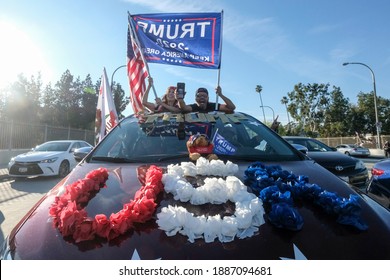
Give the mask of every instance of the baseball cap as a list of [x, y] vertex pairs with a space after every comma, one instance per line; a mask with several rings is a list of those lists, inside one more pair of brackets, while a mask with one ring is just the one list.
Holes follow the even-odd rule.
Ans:
[[198, 88], [196, 92], [196, 94], [201, 92], [205, 92], [208, 96], [208, 90], [205, 88]]

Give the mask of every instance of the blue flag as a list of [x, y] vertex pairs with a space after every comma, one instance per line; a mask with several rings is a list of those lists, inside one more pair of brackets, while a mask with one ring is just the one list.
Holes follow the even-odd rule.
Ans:
[[164, 13], [162, 14], [140, 14], [131, 16], [132, 24], [139, 40], [144, 57], [147, 62], [183, 66], [189, 67], [218, 69], [220, 68], [222, 36], [222, 13]]
[[216, 133], [214, 139], [214, 151], [212, 151], [216, 154], [227, 155], [232, 155], [236, 153], [237, 148], [217, 132]]

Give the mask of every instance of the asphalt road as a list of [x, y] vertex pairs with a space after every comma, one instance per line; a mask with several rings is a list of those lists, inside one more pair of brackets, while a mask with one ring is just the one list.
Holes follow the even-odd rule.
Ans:
[[[49, 177], [25, 179], [15, 181], [7, 176], [7, 170], [0, 167], [0, 244], [2, 244], [4, 239], [19, 221], [35, 204], [39, 199], [61, 180], [60, 178], [49, 178]], [[370, 170], [375, 162], [379, 161], [379, 158], [367, 158], [363, 160], [368, 168]]]
[[35, 178], [19, 180], [16, 181], [11, 179], [3, 174], [4, 175], [0, 175], [0, 245], [6, 236], [10, 233], [13, 228], [19, 221], [36, 203], [39, 199], [61, 180], [60, 178]]

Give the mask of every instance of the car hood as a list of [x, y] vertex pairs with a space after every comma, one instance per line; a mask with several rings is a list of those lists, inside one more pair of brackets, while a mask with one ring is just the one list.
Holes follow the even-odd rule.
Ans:
[[31, 152], [25, 153], [17, 156], [15, 157], [15, 161], [28, 162], [40, 161], [46, 159], [52, 158], [53, 157], [58, 156], [64, 153], [65, 152], [57, 151], [36, 151], [38, 152], [33, 151]]
[[324, 166], [324, 162], [325, 163], [333, 165], [354, 166], [358, 160], [352, 157], [343, 154], [337, 151], [321, 152], [314, 152], [308, 151], [308, 156], [320, 164]]
[[[390, 223], [385, 209], [379, 206], [369, 198], [363, 195], [358, 198], [361, 208], [361, 219], [367, 223], [369, 230], [362, 231], [350, 226], [340, 224], [336, 222], [337, 217], [328, 214], [309, 202], [298, 201], [295, 206], [304, 220], [303, 228], [297, 232], [275, 227], [267, 220], [252, 237], [240, 239], [236, 238], [233, 242], [222, 243], [217, 239], [213, 242], [208, 243], [203, 239], [198, 239], [193, 243], [189, 242], [187, 237], [180, 234], [169, 236], [159, 228], [156, 222], [156, 216], [164, 206], [179, 204], [171, 195], [164, 192], [157, 198], [157, 208], [152, 219], [145, 223], [136, 225], [133, 229], [110, 241], [98, 238], [77, 243], [68, 238], [64, 238], [53, 225], [53, 221], [49, 214], [49, 210], [61, 186], [69, 184], [84, 176], [92, 170], [102, 167], [109, 169], [109, 177], [106, 183], [107, 187], [102, 189], [88, 203], [86, 208], [89, 218], [101, 213], [107, 216], [118, 211], [132, 198], [141, 186], [140, 175], [149, 165], [123, 164], [102, 164], [80, 163], [69, 176], [65, 178], [51, 191], [41, 199], [38, 203], [12, 231], [9, 238], [9, 244], [13, 251], [13, 257], [17, 259], [126, 259], [126, 260], [139, 258], [147, 260], [164, 259], [277, 259], [285, 258], [322, 259], [390, 259]], [[326, 182], [326, 185], [322, 184], [322, 188], [346, 198], [357, 193], [345, 183], [313, 161], [306, 160], [285, 163], [282, 168], [295, 174], [308, 176], [310, 183]], [[225, 205], [215, 206], [211, 205], [195, 206], [187, 203], [187, 207], [195, 211], [199, 210], [217, 213], [228, 209]], [[237, 177], [244, 182], [244, 172], [249, 165], [247, 161], [239, 165]], [[305, 174], [298, 174], [299, 170], [305, 170]], [[167, 162], [158, 166], [166, 168]]]

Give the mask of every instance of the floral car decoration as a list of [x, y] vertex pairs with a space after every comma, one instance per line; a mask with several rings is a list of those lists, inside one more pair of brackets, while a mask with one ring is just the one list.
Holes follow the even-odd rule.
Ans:
[[[88, 217], [85, 206], [101, 188], [105, 188], [108, 177], [108, 170], [104, 168], [94, 170], [87, 174], [84, 178], [64, 187], [58, 194], [50, 210], [54, 225], [61, 232], [64, 237], [71, 236], [76, 243], [93, 239], [97, 236], [111, 240], [125, 233], [138, 223], [143, 223], [153, 218], [157, 204], [156, 199], [158, 194], [163, 190], [173, 195], [175, 199], [197, 205], [208, 203], [215, 204], [221, 204], [229, 200], [235, 203], [234, 215], [221, 217], [221, 215], [207, 216], [196, 216], [183, 207], [170, 205], [163, 208], [157, 215], [157, 224], [169, 237], [179, 233], [187, 236], [191, 243], [201, 237], [208, 243], [217, 239], [221, 242], [232, 242], [236, 237], [241, 239], [252, 236], [264, 222], [264, 215], [276, 227], [295, 231], [303, 228], [303, 219], [294, 206], [294, 200], [306, 199], [321, 207], [326, 213], [337, 216], [338, 223], [354, 226], [360, 230], [366, 230], [367, 226], [360, 218], [360, 207], [355, 196], [351, 195], [349, 199], [342, 198], [333, 193], [325, 191], [315, 184], [309, 184], [307, 177], [294, 175], [278, 166], [266, 166], [258, 162], [251, 164], [245, 172], [246, 178], [245, 185], [234, 175], [238, 170], [238, 166], [230, 162], [225, 163], [220, 160], [209, 161], [202, 156], [195, 163], [189, 162], [183, 162], [179, 165], [169, 165], [165, 174], [161, 168], [153, 165], [148, 168], [145, 179], [145, 184], [137, 192], [133, 200], [123, 206], [122, 210], [107, 217], [103, 214], [97, 214], [94, 218]], [[204, 185], [194, 188], [184, 177], [206, 176]], [[253, 193], [247, 192], [247, 185], [252, 189]], [[258, 193], [258, 198], [254, 193]]]
[[72, 236], [76, 243], [87, 240], [91, 240], [98, 236], [111, 240], [126, 232], [133, 227], [135, 223], [142, 223], [150, 219], [155, 211], [156, 205], [155, 200], [157, 196], [163, 189], [161, 182], [162, 170], [155, 166], [151, 166], [147, 171], [145, 181], [145, 185], [138, 190], [133, 200], [123, 206], [122, 210], [113, 214], [108, 218], [103, 214], [98, 214], [93, 218], [88, 217], [85, 207], [89, 200], [102, 188], [106, 187], [105, 183], [108, 178], [108, 173], [107, 169], [101, 168], [94, 170], [87, 174], [85, 178], [77, 181], [72, 184], [65, 186], [63, 191], [58, 194], [55, 201], [50, 209], [50, 214], [54, 219], [54, 224], [64, 236]]
[[339, 223], [353, 226], [360, 230], [365, 230], [369, 227], [360, 218], [361, 209], [359, 204], [357, 195], [351, 195], [348, 199], [340, 197], [335, 193], [324, 190], [316, 184], [310, 184], [307, 176], [297, 176], [281, 168], [280, 166], [266, 166], [259, 162], [250, 165], [245, 172], [246, 178], [245, 183], [258, 193], [268, 210], [268, 218], [273, 225], [280, 228], [284, 228], [292, 230], [300, 230], [303, 226], [303, 220], [301, 216], [294, 207], [294, 200], [308, 200], [321, 208], [328, 214], [336, 216]]

